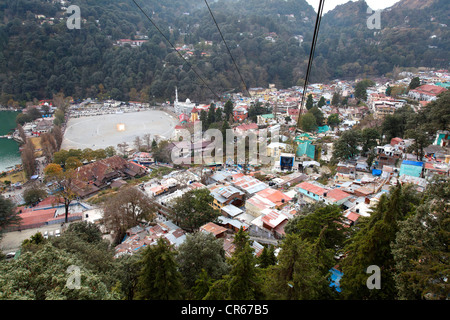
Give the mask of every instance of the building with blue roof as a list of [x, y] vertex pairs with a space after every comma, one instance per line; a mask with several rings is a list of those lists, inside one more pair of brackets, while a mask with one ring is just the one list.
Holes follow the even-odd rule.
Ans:
[[299, 158], [305, 158], [305, 157], [310, 159], [313, 160], [315, 159], [315, 146], [310, 143], [312, 142], [306, 141], [304, 142], [299, 144], [297, 148], [296, 155]]
[[406, 175], [414, 177], [421, 177], [424, 165], [424, 163], [422, 162], [408, 160], [404, 160], [401, 165], [400, 170], [399, 176], [402, 177], [400, 176]]
[[330, 130], [330, 127], [327, 125], [323, 126], [318, 127], [318, 133], [324, 133]]

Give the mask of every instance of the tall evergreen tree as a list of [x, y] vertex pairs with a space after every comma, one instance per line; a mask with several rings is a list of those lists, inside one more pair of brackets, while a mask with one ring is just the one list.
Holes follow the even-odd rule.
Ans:
[[392, 245], [392, 252], [394, 257], [396, 270], [395, 281], [399, 299], [413, 300], [424, 299], [434, 300], [439, 299], [448, 299], [450, 292], [450, 285], [447, 280], [450, 273], [449, 262], [448, 244], [450, 240], [450, 180], [446, 178], [433, 180], [428, 188], [424, 202], [417, 209], [417, 213], [406, 220], [399, 223], [399, 230]]
[[283, 242], [281, 246], [281, 250], [278, 256], [278, 264], [269, 268], [264, 289], [266, 296], [270, 299], [293, 300], [312, 300], [321, 298], [321, 289], [326, 282], [326, 278], [323, 277], [317, 267], [313, 252], [313, 245], [296, 234], [288, 234]]
[[313, 108], [314, 103], [312, 94], [309, 94], [307, 98], [306, 105], [306, 109], [309, 110], [312, 108]]
[[411, 90], [415, 89], [421, 85], [420, 80], [420, 78], [419, 77], [415, 77], [410, 81], [409, 88]]
[[207, 123], [208, 127], [213, 123], [216, 121], [216, 117], [215, 104], [213, 103], [211, 103], [209, 109], [207, 117]]
[[138, 288], [136, 294], [136, 298], [140, 300], [174, 300], [181, 299], [183, 296], [182, 277], [179, 271], [175, 258], [176, 254], [172, 246], [167, 243], [165, 239], [160, 238], [155, 246], [148, 246], [143, 254], [142, 261], [143, 267], [139, 277]]
[[232, 115], [233, 113], [233, 104], [229, 99], [225, 104], [224, 106], [225, 120], [230, 121], [230, 122], [233, 121]]
[[325, 105], [326, 105], [326, 101], [324, 97], [322, 96], [319, 100], [318, 104], [318, 108], [320, 108]]
[[248, 233], [241, 228], [235, 235], [233, 242], [235, 246], [235, 250], [231, 259], [230, 258], [231, 269], [230, 273], [221, 279], [214, 282], [204, 299], [209, 300], [250, 300], [257, 299], [262, 297], [260, 278], [256, 266], [257, 261], [254, 255], [254, 251], [250, 244]]
[[[341, 281], [341, 286], [343, 294], [346, 298], [353, 299], [394, 299], [398, 296], [394, 278], [395, 276], [395, 263], [391, 248], [391, 243], [395, 240], [398, 229], [398, 222], [413, 214], [415, 207], [418, 203], [418, 198], [414, 190], [409, 187], [402, 188], [400, 184], [396, 186], [391, 188], [391, 193], [388, 195], [382, 195], [378, 204], [374, 209], [369, 219], [362, 219], [361, 225], [352, 239], [344, 249], [347, 254], [341, 264], [344, 275]], [[381, 274], [381, 290], [368, 288], [367, 281], [370, 276], [366, 271], [368, 267], [373, 265], [379, 266]]]
[[254, 249], [250, 246], [249, 235], [241, 228], [235, 235], [234, 244], [236, 245], [236, 249], [230, 262], [232, 266], [230, 273], [229, 284], [229, 298], [232, 300], [252, 300], [258, 297], [259, 284], [256, 267], [256, 259], [254, 255]]

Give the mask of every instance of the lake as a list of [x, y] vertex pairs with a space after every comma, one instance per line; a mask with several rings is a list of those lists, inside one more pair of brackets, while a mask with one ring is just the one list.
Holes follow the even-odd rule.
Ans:
[[[21, 158], [19, 150], [19, 145], [16, 141], [12, 139], [0, 138], [0, 172], [6, 171], [10, 169], [16, 165], [21, 163]], [[9, 111], [0, 111], [0, 136], [6, 135], [12, 131], [16, 127], [16, 123], [15, 121], [16, 117], [19, 112]]]

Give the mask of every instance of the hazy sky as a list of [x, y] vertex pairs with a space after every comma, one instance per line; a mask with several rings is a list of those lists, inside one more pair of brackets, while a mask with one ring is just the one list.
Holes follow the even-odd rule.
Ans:
[[[366, 2], [370, 8], [374, 10], [383, 9], [391, 6], [401, 0], [366, 0]], [[331, 10], [338, 5], [343, 4], [349, 1], [350, 0], [325, 0], [325, 2], [323, 12], [325, 13], [330, 10]], [[320, 2], [320, 0], [305, 0], [310, 4], [311, 4], [316, 11], [316, 13]], [[357, 0], [353, 0], [351, 1], [355, 1]]]

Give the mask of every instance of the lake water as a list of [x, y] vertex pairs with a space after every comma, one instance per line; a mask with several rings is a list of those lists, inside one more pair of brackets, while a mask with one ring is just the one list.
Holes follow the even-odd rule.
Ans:
[[[21, 163], [21, 159], [19, 149], [19, 145], [16, 141], [12, 139], [0, 138], [0, 172], [6, 171], [10, 169], [16, 165]], [[0, 136], [6, 135], [12, 131], [16, 126], [15, 120], [18, 113], [20, 112], [6, 111], [0, 111]]]

